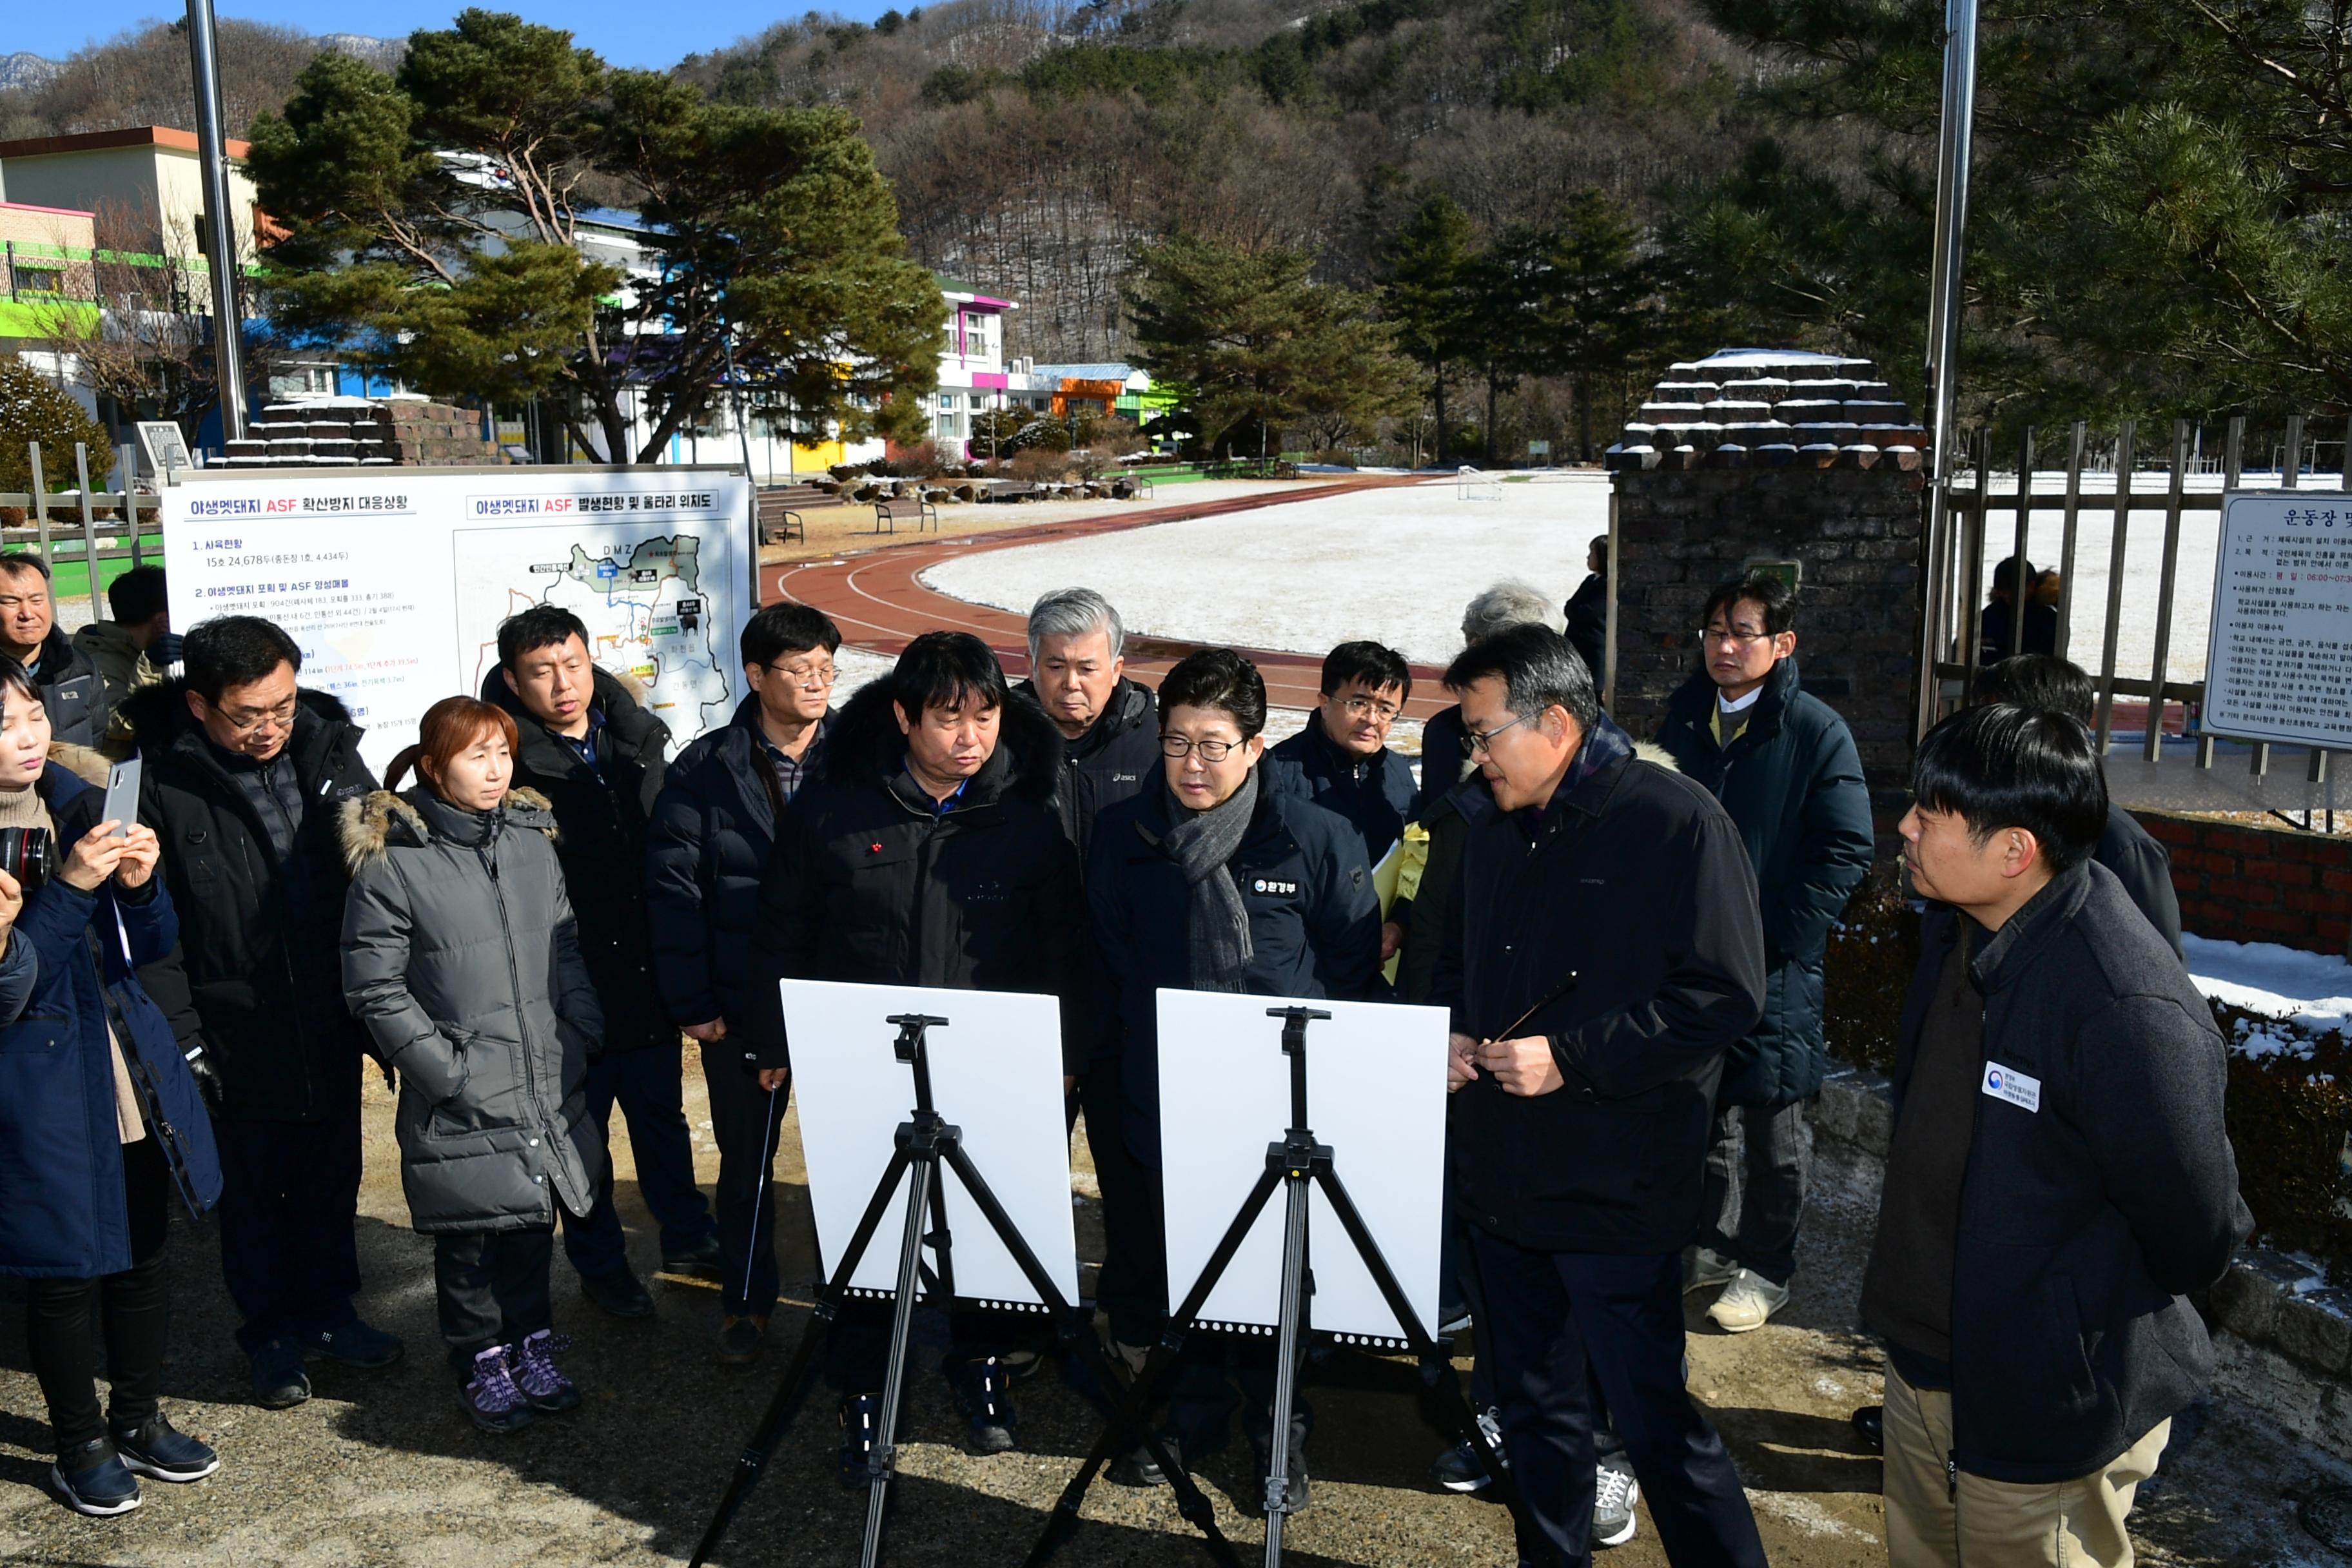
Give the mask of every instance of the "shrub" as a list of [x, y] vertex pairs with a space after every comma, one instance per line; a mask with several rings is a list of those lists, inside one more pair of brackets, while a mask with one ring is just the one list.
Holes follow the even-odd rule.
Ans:
[[1003, 467], [1012, 478], [1025, 483], [1073, 480], [1077, 476], [1076, 467], [1066, 451], [1043, 448], [1031, 448], [1018, 453]]
[[1912, 910], [1902, 886], [1900, 860], [1891, 860], [1874, 868], [1831, 931], [1824, 960], [1823, 1029], [1830, 1054], [1840, 1060], [1884, 1073], [1893, 1067], [1906, 994], [1918, 958], [1918, 918]]
[[28, 492], [33, 485], [27, 443], [40, 443], [46, 487], [53, 490], [72, 489], [78, 481], [72, 454], [77, 442], [90, 447], [95, 483], [109, 465], [110, 432], [75, 399], [14, 355], [0, 360], [0, 491]]

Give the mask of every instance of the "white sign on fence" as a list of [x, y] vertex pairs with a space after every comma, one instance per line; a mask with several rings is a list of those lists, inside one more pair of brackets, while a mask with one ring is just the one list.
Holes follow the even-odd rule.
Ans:
[[368, 730], [362, 752], [378, 772], [415, 737], [422, 712], [444, 696], [478, 693], [497, 662], [496, 630], [504, 617], [537, 604], [561, 605], [583, 618], [597, 662], [634, 679], [678, 746], [729, 720], [741, 695], [736, 646], [750, 592], [748, 481], [738, 468], [629, 469], [549, 467], [424, 471], [391, 467], [258, 474], [216, 469], [184, 474], [161, 495], [173, 626], [182, 631], [224, 613], [258, 615], [280, 624], [303, 648], [302, 683], [337, 695]]
[[2352, 496], [2318, 492], [2268, 491], [2230, 494], [2224, 498], [2202, 718], [2208, 731], [2244, 739], [2352, 750]]

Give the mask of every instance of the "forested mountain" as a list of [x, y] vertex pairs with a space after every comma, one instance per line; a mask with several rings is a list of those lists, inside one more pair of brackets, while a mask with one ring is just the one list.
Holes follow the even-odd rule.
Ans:
[[[63, 62], [26, 55], [7, 57], [1, 64], [18, 62], [0, 86], [0, 141], [155, 124], [190, 128], [194, 125], [189, 50], [184, 21], [152, 26], [77, 51]], [[323, 48], [331, 47], [386, 69], [398, 63], [405, 43], [342, 33], [316, 37], [291, 28], [224, 18], [217, 25], [225, 121], [232, 136], [242, 137], [256, 114], [282, 109], [301, 69]]]

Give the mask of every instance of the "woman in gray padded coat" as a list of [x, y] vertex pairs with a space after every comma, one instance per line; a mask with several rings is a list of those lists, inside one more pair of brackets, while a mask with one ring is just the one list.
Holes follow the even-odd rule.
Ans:
[[527, 1426], [535, 1413], [572, 1409], [581, 1396], [552, 1359], [567, 1343], [552, 1335], [549, 1279], [556, 1204], [583, 1217], [593, 1203], [607, 1151], [586, 1112], [583, 1087], [590, 1058], [601, 1048], [603, 1019], [580, 950], [554, 847], [555, 820], [544, 798], [510, 788], [517, 726], [501, 709], [456, 696], [433, 705], [420, 723], [420, 743], [395, 758], [385, 778], [394, 787], [414, 763], [423, 784], [401, 794], [389, 787], [346, 804], [341, 834], [352, 877], [342, 935], [342, 982], [347, 1001], [401, 1082], [395, 1126], [415, 1229], [434, 1236], [439, 1321], [467, 1414], [483, 1429], [501, 1433]]

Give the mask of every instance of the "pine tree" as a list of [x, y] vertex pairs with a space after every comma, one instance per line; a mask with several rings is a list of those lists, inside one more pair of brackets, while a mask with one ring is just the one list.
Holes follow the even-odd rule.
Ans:
[[1443, 467], [1449, 461], [1446, 393], [1451, 368], [1471, 353], [1475, 301], [1469, 288], [1475, 240], [1467, 214], [1452, 196], [1440, 193], [1423, 200], [1387, 247], [1388, 278], [1381, 291], [1384, 315], [1397, 326], [1399, 347], [1425, 370], [1431, 386], [1437, 432], [1436, 462]]

